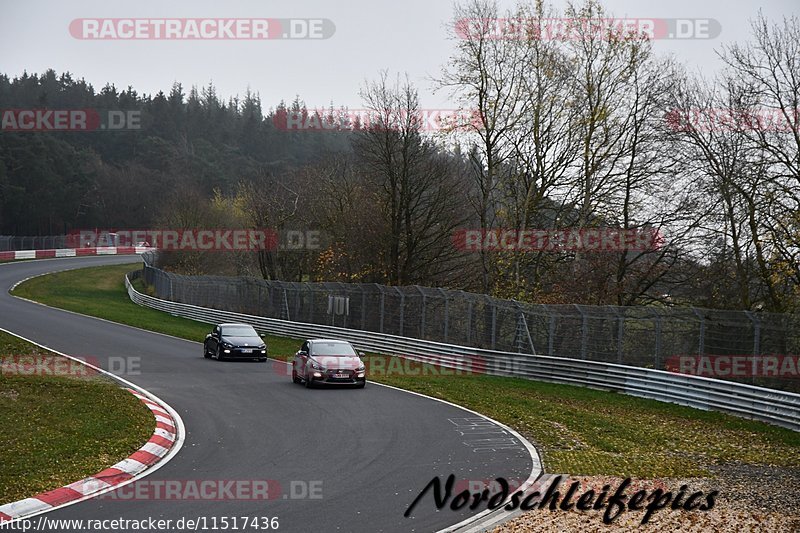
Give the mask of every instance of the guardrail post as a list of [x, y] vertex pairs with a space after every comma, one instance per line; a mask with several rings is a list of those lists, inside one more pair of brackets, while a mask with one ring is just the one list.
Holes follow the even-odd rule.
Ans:
[[753, 356], [751, 366], [751, 382], [754, 383], [758, 370], [757, 360], [760, 355], [760, 340], [761, 326], [759, 318], [750, 311], [744, 311], [748, 318], [752, 321], [754, 330], [753, 337]]
[[760, 320], [750, 311], [745, 311], [745, 313], [750, 320], [752, 321], [754, 330], [753, 343], [753, 355], [756, 356], [760, 354], [760, 333], [761, 327]]
[[574, 304], [574, 306], [578, 311], [581, 316], [582, 321], [581, 334], [581, 359], [586, 359], [587, 352], [588, 338], [588, 317], [583, 311], [578, 304]]
[[339, 286], [345, 300], [345, 309], [343, 315], [343, 327], [347, 328], [348, 319], [349, 313], [349, 293], [347, 289], [347, 285], [342, 282], [338, 282], [338, 286]]
[[491, 299], [487, 296], [488, 301], [492, 307], [491, 330], [491, 349], [494, 350], [496, 346], [496, 327], [497, 311], [497, 307], [495, 303], [491, 302]]
[[554, 314], [548, 309], [549, 317], [548, 347], [548, 356], [554, 356], [554, 342], [556, 331], [556, 315]]
[[471, 343], [472, 320], [473, 316], [473, 300], [470, 298], [468, 306], [467, 329], [467, 344]]
[[398, 335], [403, 337], [404, 320], [405, 295], [399, 287], [395, 286], [396, 291], [400, 296], [400, 303], [399, 326], [399, 331]]
[[582, 312], [582, 334], [581, 351], [581, 355], [582, 359], [586, 359], [587, 355], [588, 347], [588, 316]]
[[439, 290], [443, 296], [445, 305], [444, 312], [444, 342], [447, 343], [448, 341], [449, 316], [449, 300], [446, 293], [443, 289], [439, 288]]
[[662, 326], [662, 318], [660, 314], [656, 311], [654, 322], [655, 328], [655, 348], [654, 365], [654, 369], [660, 369], [661, 338]]
[[309, 317], [308, 322], [310, 323], [314, 323], [314, 315], [315, 297], [315, 293], [314, 289], [309, 287], [310, 300], [309, 305]]
[[384, 323], [385, 301], [385, 292], [381, 287], [380, 313], [380, 326], [379, 330], [382, 334], [384, 331]]
[[698, 352], [698, 356], [702, 356], [704, 354], [705, 330], [705, 319], [704, 315], [699, 312], [696, 308], [692, 308], [694, 314], [698, 317], [700, 322], [699, 327], [699, 337]]
[[426, 296], [423, 290], [418, 285], [413, 286], [420, 292], [422, 300], [421, 307], [421, 321], [420, 334], [420, 338], [425, 339], [425, 329], [426, 307]]
[[288, 321], [290, 320], [289, 307], [288, 300], [287, 291], [285, 287], [284, 286], [282, 290], [283, 294], [283, 299], [282, 314], [285, 313], [285, 318], [282, 315], [282, 317], [283, 319]]
[[361, 329], [364, 330], [366, 329], [366, 291], [364, 285], [358, 285], [362, 293], [362, 304], [361, 308], [362, 312], [361, 319]]
[[623, 358], [624, 341], [625, 327], [625, 318], [624, 311], [618, 314], [618, 320], [617, 343], [617, 362], [622, 364]]

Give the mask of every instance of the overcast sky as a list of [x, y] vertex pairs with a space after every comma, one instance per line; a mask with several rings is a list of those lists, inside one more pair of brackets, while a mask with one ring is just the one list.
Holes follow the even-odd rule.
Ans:
[[[448, 0], [310, 0], [278, 1], [266, 0], [194, 1], [143, 0], [119, 2], [104, 0], [0, 0], [0, 71], [12, 76], [51, 68], [85, 78], [99, 90], [108, 81], [123, 89], [130, 84], [141, 93], [167, 92], [175, 80], [183, 83], [185, 88], [213, 81], [222, 97], [243, 94], [248, 87], [261, 95], [265, 108], [298, 95], [312, 107], [334, 104], [361, 107], [358, 90], [366, 78], [375, 78], [381, 69], [408, 74], [420, 91], [423, 108], [454, 107], [446, 93], [433, 93], [432, 77], [437, 77], [455, 45], [446, 28], [453, 18], [453, 2]], [[180, 18], [298, 18], [329, 19], [336, 25], [332, 37], [322, 40], [275, 39], [271, 40], [83, 40], [72, 37], [69, 26], [77, 18]], [[653, 44], [658, 53], [671, 54], [691, 68], [711, 73], [720, 66], [713, 50], [726, 42], [747, 40], [750, 20], [761, 8], [770, 20], [800, 12], [800, 3], [795, 0], [763, 0], [754, 4], [723, 0], [605, 0], [604, 5], [618, 18], [648, 18], [715, 19], [721, 26], [721, 34], [714, 39], [658, 40]], [[505, 0], [502, 5], [512, 7], [514, 0]], [[561, 7], [566, 2], [557, 0], [554, 5]]]

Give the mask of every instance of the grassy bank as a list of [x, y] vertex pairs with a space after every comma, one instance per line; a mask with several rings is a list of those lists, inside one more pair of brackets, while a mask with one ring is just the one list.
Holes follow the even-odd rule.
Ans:
[[0, 331], [0, 463], [0, 505], [68, 484], [94, 474], [127, 457], [145, 443], [152, 434], [155, 424], [152, 414], [141, 402], [110, 379], [87, 371], [85, 367]]
[[[33, 278], [19, 285], [11, 294], [33, 300], [52, 306], [136, 327], [195, 341], [202, 341], [210, 329], [208, 324], [173, 316], [163, 312], [137, 306], [130, 301], [124, 286], [124, 275], [137, 267], [133, 264], [115, 265], [116, 266], [97, 267], [61, 272]], [[271, 356], [284, 357], [294, 353], [298, 345], [294, 340], [273, 336], [267, 337]], [[141, 282], [137, 281], [136, 286], [140, 291], [144, 292]]]
[[[643, 478], [705, 476], [714, 464], [739, 463], [800, 467], [800, 434], [758, 422], [629, 396], [571, 386], [492, 376], [469, 376], [401, 375], [389, 373], [371, 379], [448, 400], [488, 415], [513, 427], [534, 442], [542, 453], [547, 471], [587, 475], [617, 475]], [[123, 275], [134, 266], [122, 265], [70, 271], [32, 279], [18, 287], [14, 294], [55, 306], [196, 341], [202, 340], [209, 329], [207, 325], [137, 306], [130, 302], [124, 290]], [[296, 339], [269, 337], [270, 355], [281, 358], [289, 358], [299, 344]]]

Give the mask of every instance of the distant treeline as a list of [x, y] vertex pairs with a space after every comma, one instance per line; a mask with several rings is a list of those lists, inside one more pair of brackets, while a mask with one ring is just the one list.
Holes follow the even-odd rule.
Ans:
[[[238, 182], [264, 172], [276, 172], [315, 161], [328, 152], [348, 149], [346, 135], [306, 135], [277, 131], [271, 114], [287, 110], [285, 104], [276, 102], [274, 109], [264, 110], [259, 96], [248, 91], [243, 98], [220, 99], [213, 85], [187, 90], [178, 82], [168, 91], [149, 95], [141, 94], [131, 87], [121, 90], [109, 83], [99, 90], [68, 72], [61, 75], [50, 69], [40, 75], [25, 73], [12, 78], [0, 73], [0, 110], [87, 110], [105, 120], [109, 113], [135, 111], [140, 122], [135, 129], [81, 131], [11, 132], [6, 124], [0, 138], [0, 235], [52, 235], [89, 227], [147, 227], [155, 222], [165, 201], [174, 192], [187, 190], [210, 197], [214, 189], [230, 193]], [[300, 102], [293, 102], [295, 113], [302, 108]]]

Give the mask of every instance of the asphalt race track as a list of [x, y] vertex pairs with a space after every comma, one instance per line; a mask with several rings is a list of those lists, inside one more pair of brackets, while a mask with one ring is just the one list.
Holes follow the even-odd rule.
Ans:
[[[121, 376], [164, 399], [181, 415], [186, 428], [186, 441], [177, 456], [159, 470], [135, 483], [222, 481], [270, 480], [272, 499], [175, 500], [133, 497], [132, 485], [121, 489], [123, 495], [110, 494], [47, 513], [48, 518], [118, 519], [177, 519], [211, 517], [279, 517], [279, 531], [318, 532], [435, 531], [456, 523], [479, 511], [436, 510], [430, 492], [415, 509], [412, 518], [402, 517], [406, 509], [432, 477], [455, 474], [457, 480], [527, 479], [532, 467], [532, 460], [521, 444], [509, 446], [511, 436], [496, 426], [494, 432], [483, 423], [478, 431], [469, 431], [473, 414], [446, 404], [371, 383], [364, 389], [305, 389], [280, 371], [280, 363], [224, 362], [203, 358], [201, 344], [194, 343], [49, 308], [11, 297], [7, 291], [19, 280], [46, 272], [96, 265], [138, 262], [137, 256], [109, 256], [16, 262], [0, 265], [0, 327], [71, 355], [96, 358], [105, 369], [107, 361], [120, 357], [140, 364]], [[493, 443], [506, 445], [492, 450]]]

